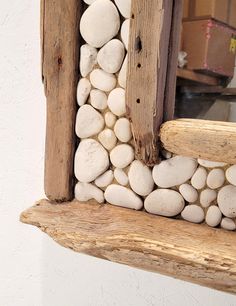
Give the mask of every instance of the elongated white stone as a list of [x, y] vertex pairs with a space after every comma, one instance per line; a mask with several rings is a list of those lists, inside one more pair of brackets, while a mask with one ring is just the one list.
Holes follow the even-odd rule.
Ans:
[[79, 82], [77, 88], [77, 101], [79, 106], [81, 106], [85, 104], [88, 98], [89, 94], [91, 90], [91, 84], [89, 80], [85, 78], [81, 78]]
[[226, 230], [234, 231], [236, 228], [236, 226], [235, 221], [229, 218], [226, 217], [222, 219], [221, 223], [221, 227]]
[[117, 142], [117, 139], [114, 133], [111, 129], [105, 129], [98, 135], [98, 139], [105, 149], [106, 148], [108, 150], [112, 150], [115, 146]]
[[208, 189], [203, 190], [200, 195], [200, 204], [205, 208], [209, 207], [212, 202], [217, 198], [217, 192], [214, 190], [208, 188]]
[[121, 27], [121, 38], [125, 46], [126, 50], [128, 50], [129, 41], [129, 37], [130, 23], [130, 19], [126, 19], [123, 23]]
[[225, 216], [231, 218], [235, 218], [236, 216], [236, 187], [231, 185], [227, 185], [227, 186], [222, 187], [220, 191], [219, 190], [217, 199], [218, 205], [221, 211], [224, 215]]
[[96, 0], [86, 9], [81, 18], [80, 25], [80, 32], [84, 40], [93, 47], [100, 48], [106, 43], [114, 37], [118, 33], [120, 26], [120, 19], [118, 11], [114, 4], [109, 0]]
[[128, 166], [134, 159], [134, 150], [130, 145], [126, 144], [119, 144], [121, 145], [117, 145], [110, 153], [110, 158], [111, 162], [116, 168], [120, 168], [122, 169]]
[[98, 112], [91, 106], [87, 104], [85, 104], [78, 109], [76, 120], [76, 133], [79, 138], [87, 138], [89, 137], [97, 134], [103, 129], [104, 125], [104, 120], [102, 115]]
[[108, 187], [106, 186], [110, 185], [113, 180], [114, 177], [113, 172], [112, 170], [109, 170], [107, 171], [96, 179], [95, 182], [96, 186], [100, 187], [101, 188]]
[[131, 16], [131, 0], [115, 0], [115, 4], [116, 4], [121, 14], [124, 18], [130, 18]]
[[207, 211], [206, 218], [206, 220], [205, 218], [207, 224], [212, 227], [215, 227], [219, 225], [221, 221], [222, 217], [222, 214], [218, 206], [214, 205], [212, 207], [211, 205]]
[[88, 183], [84, 183], [78, 182], [75, 187], [75, 198], [79, 201], [85, 202], [93, 199], [97, 201], [99, 203], [104, 203], [104, 195], [102, 191], [100, 189], [93, 185]]
[[95, 69], [91, 72], [90, 76], [90, 80], [92, 85], [96, 88], [101, 90], [102, 91], [108, 92], [115, 88], [116, 84], [116, 79], [114, 75], [106, 72], [101, 69]]
[[115, 125], [116, 121], [116, 116], [111, 112], [106, 112], [104, 118], [105, 118], [105, 122], [107, 127], [111, 128]]
[[117, 168], [115, 168], [114, 173], [114, 177], [118, 183], [119, 184], [123, 186], [124, 186], [128, 185], [128, 181], [129, 182], [127, 174], [121, 169]]
[[88, 75], [92, 70], [94, 66], [97, 62], [97, 49], [87, 44], [85, 44], [81, 46], [80, 51], [80, 72], [83, 77], [87, 77]]
[[125, 114], [126, 113], [125, 94], [125, 90], [121, 88], [115, 88], [115, 89], [111, 91], [108, 97], [108, 106], [112, 113], [116, 115], [117, 116], [121, 116]]
[[225, 175], [223, 170], [221, 169], [212, 169], [209, 173], [207, 179], [207, 185], [212, 189], [216, 189], [222, 186], [223, 186], [225, 179]]
[[230, 184], [231, 184], [236, 186], [236, 165], [234, 165], [230, 167], [226, 170], [226, 178]]
[[198, 197], [198, 193], [196, 189], [195, 189], [190, 185], [185, 183], [185, 184], [180, 185], [179, 190], [181, 194], [186, 201], [190, 203], [195, 203], [193, 202], [197, 201]]
[[194, 174], [191, 179], [191, 183], [194, 188], [199, 190], [205, 187], [207, 178], [207, 171], [206, 169], [202, 167], [198, 167], [198, 168]]
[[215, 162], [207, 160], [199, 159], [198, 158], [198, 163], [202, 166], [207, 167], [205, 168], [210, 168], [223, 167], [227, 165], [226, 163], [222, 162]]
[[103, 110], [107, 108], [107, 96], [103, 91], [96, 89], [92, 89], [90, 93], [90, 102], [93, 107], [99, 110]]
[[131, 129], [131, 125], [128, 119], [126, 118], [122, 118], [118, 119], [114, 127], [114, 131], [116, 135], [116, 136], [120, 141], [125, 143], [130, 141], [132, 137]]
[[204, 221], [204, 212], [203, 210], [200, 206], [193, 204], [189, 205], [187, 205], [182, 212], [181, 215], [184, 220], [194, 223], [200, 223]]
[[104, 195], [107, 202], [114, 205], [133, 209], [138, 210], [142, 208], [143, 206], [143, 202], [134, 192], [127, 188], [119, 185], [112, 184], [107, 187]]
[[128, 57], [126, 54], [126, 56], [123, 63], [118, 76], [118, 81], [119, 85], [123, 88], [126, 88], [127, 72], [128, 61]]

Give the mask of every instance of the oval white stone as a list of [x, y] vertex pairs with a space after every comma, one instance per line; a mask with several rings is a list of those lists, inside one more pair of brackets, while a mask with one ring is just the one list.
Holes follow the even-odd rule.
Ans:
[[221, 169], [214, 169], [210, 171], [207, 178], [207, 185], [212, 189], [216, 189], [222, 186], [223, 186], [225, 179], [225, 175], [223, 170]]
[[212, 202], [217, 198], [217, 192], [214, 190], [210, 189], [206, 189], [202, 191], [200, 195], [200, 204], [205, 208], [209, 207]]
[[179, 190], [181, 194], [186, 201], [190, 203], [194, 203], [198, 198], [198, 194], [197, 190], [190, 185], [185, 183], [185, 184], [180, 185]]
[[129, 181], [128, 178], [127, 174], [121, 169], [117, 168], [115, 168], [114, 173], [114, 177], [119, 184], [125, 186], [127, 185]]
[[123, 63], [118, 76], [118, 81], [119, 85], [123, 88], [126, 88], [127, 71], [128, 58], [127, 54], [126, 56]]
[[142, 208], [143, 206], [143, 202], [134, 192], [127, 188], [119, 185], [112, 184], [107, 187], [104, 195], [107, 202], [114, 205], [129, 208], [138, 210]]
[[206, 169], [202, 167], [198, 167], [198, 168], [192, 177], [191, 182], [191, 183], [194, 188], [199, 190], [205, 187], [207, 178], [207, 171]]
[[226, 217], [222, 219], [221, 223], [221, 227], [226, 230], [229, 230], [234, 231], [236, 229], [236, 225], [234, 221], [235, 220], [233, 220], [229, 218]]
[[144, 206], [147, 212], [154, 214], [155, 214], [168, 217], [172, 217], [177, 215], [183, 210], [185, 203], [183, 197], [176, 191], [168, 189], [157, 189], [151, 193], [147, 196], [144, 202]]
[[164, 188], [169, 188], [175, 186], [180, 185], [184, 183], [191, 178], [196, 169], [197, 165], [196, 159], [180, 156], [176, 156], [174, 157], [169, 159], [161, 162], [159, 165], [154, 166], [153, 171], [153, 177], [154, 181], [159, 187]]
[[77, 88], [77, 101], [79, 106], [81, 106], [85, 104], [88, 98], [89, 94], [91, 90], [91, 84], [89, 80], [85, 78], [81, 78], [79, 82]]
[[136, 160], [132, 162], [132, 163], [129, 170], [128, 175], [130, 185], [133, 191], [142, 196], [146, 196], [150, 193], [151, 193], [154, 187], [154, 182], [152, 177], [152, 173], [149, 167], [148, 167], [141, 162], [141, 161]]
[[122, 24], [121, 29], [121, 38], [125, 46], [126, 50], [128, 50], [129, 38], [130, 23], [130, 19], [126, 19]]
[[88, 183], [93, 181], [99, 176], [106, 171], [109, 166], [109, 159], [107, 151], [96, 141], [92, 139], [86, 139], [81, 141], [76, 152], [75, 157], [75, 175], [77, 179], [81, 182]]
[[181, 215], [184, 220], [194, 223], [200, 223], [204, 221], [204, 213], [203, 209], [200, 206], [193, 204], [186, 206], [182, 212]]
[[90, 5], [97, 0], [83, 0], [86, 4]]
[[226, 185], [228, 186], [224, 186], [218, 193], [218, 195], [217, 199], [218, 205], [222, 213], [227, 217], [232, 218], [236, 217], [236, 187], [231, 185]]
[[102, 191], [100, 189], [93, 185], [88, 183], [84, 183], [78, 182], [75, 187], [75, 197], [78, 201], [82, 201], [83, 202], [88, 201], [92, 199], [94, 199], [99, 203], [104, 203], [104, 195]]
[[98, 53], [97, 59], [100, 66], [103, 70], [109, 73], [115, 73], [119, 71], [121, 67], [125, 54], [125, 49], [123, 44], [120, 40], [116, 39], [112, 39], [112, 40], [102, 47]]
[[198, 163], [202, 166], [209, 168], [223, 167], [227, 165], [226, 163], [222, 162], [215, 162], [207, 160], [202, 159], [198, 159]]
[[114, 37], [118, 33], [120, 26], [120, 19], [118, 11], [114, 4], [108, 0], [97, 0], [88, 7], [83, 14], [81, 18], [80, 25], [80, 32], [84, 40], [93, 47], [100, 48], [106, 43]]
[[105, 118], [105, 122], [107, 127], [111, 128], [115, 125], [116, 121], [116, 116], [111, 112], [106, 112], [104, 118]]
[[114, 133], [111, 129], [105, 129], [98, 135], [98, 139], [105, 149], [110, 150], [114, 148], [117, 142], [117, 139]]
[[121, 14], [124, 18], [130, 18], [131, 16], [131, 0], [115, 0], [115, 4], [116, 4]]
[[85, 44], [81, 46], [80, 51], [80, 72], [83, 77], [87, 77], [88, 75], [92, 70], [94, 66], [97, 62], [97, 49], [87, 44]]
[[115, 167], [123, 169], [124, 168], [128, 166], [134, 159], [134, 150], [130, 145], [126, 144], [119, 144], [121, 145], [117, 145], [110, 153], [110, 158], [111, 162]]
[[103, 110], [107, 108], [107, 96], [103, 91], [96, 89], [92, 89], [90, 93], [90, 102], [93, 107], [100, 110]]
[[110, 74], [106, 72], [101, 69], [95, 69], [91, 72], [90, 77], [90, 79], [91, 83], [94, 87], [103, 91], [108, 92], [115, 88], [116, 84], [116, 77], [112, 74]]
[[130, 141], [132, 137], [131, 129], [131, 125], [128, 119], [126, 118], [122, 118], [118, 119], [114, 127], [114, 131], [116, 135], [116, 136], [120, 141], [125, 143]]
[[221, 221], [222, 217], [222, 214], [218, 206], [214, 205], [212, 207], [211, 205], [207, 211], [205, 219], [207, 224], [212, 227], [215, 227], [219, 225]]
[[107, 171], [96, 179], [95, 182], [96, 185], [101, 188], [107, 187], [112, 182], [114, 177], [113, 172], [112, 170], [109, 170]]
[[111, 91], [108, 97], [108, 106], [112, 113], [118, 116], [121, 116], [125, 114], [126, 113], [125, 94], [125, 90], [122, 88], [115, 88], [115, 89]]
[[76, 133], [79, 138], [87, 138], [89, 137], [97, 134], [103, 129], [104, 125], [104, 120], [102, 115], [98, 112], [91, 106], [87, 104], [85, 104], [78, 109], [76, 120]]
[[236, 165], [234, 165], [230, 167], [226, 170], [226, 177], [229, 183], [236, 186]]

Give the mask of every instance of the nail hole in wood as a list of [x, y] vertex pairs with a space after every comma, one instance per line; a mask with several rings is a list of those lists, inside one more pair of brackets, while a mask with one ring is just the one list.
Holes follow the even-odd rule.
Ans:
[[141, 64], [139, 62], [137, 66], [139, 68], [141, 68]]
[[131, 18], [134, 19], [134, 14], [132, 14]]
[[142, 49], [142, 42], [139, 36], [137, 36], [135, 40], [135, 51], [137, 51], [139, 53]]
[[140, 100], [139, 98], [135, 101], [139, 104], [140, 104]]

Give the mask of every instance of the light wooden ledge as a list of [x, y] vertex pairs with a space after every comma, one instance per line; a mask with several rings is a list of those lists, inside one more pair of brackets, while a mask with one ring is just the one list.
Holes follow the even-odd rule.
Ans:
[[50, 236], [61, 245], [75, 251], [146, 270], [160, 273], [191, 282], [236, 294], [236, 232], [227, 232], [221, 229], [213, 229], [203, 225], [196, 225], [180, 220], [169, 219], [155, 216], [142, 212], [107, 205], [100, 205], [94, 202], [80, 203], [76, 201], [55, 205], [46, 200], [42, 200], [33, 207], [22, 213], [21, 221], [25, 223], [35, 225]]

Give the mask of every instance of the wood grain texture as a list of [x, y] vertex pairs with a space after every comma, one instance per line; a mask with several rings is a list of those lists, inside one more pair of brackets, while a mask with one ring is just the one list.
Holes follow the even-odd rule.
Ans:
[[192, 224], [185, 221], [164, 218], [151, 215], [144, 212], [134, 211], [109, 205], [100, 205], [94, 202], [86, 203], [72, 202], [59, 205], [52, 205], [46, 200], [42, 200], [35, 206], [22, 213], [21, 221], [25, 223], [35, 225], [50, 236], [61, 245], [72, 250], [116, 262], [147, 270], [164, 274], [177, 278], [193, 282], [202, 285], [229, 292], [236, 293], [236, 246], [235, 242], [236, 236], [235, 232], [227, 232], [221, 229], [213, 229], [203, 225]]
[[177, 76], [181, 78], [197, 82], [198, 83], [200, 83], [215, 86], [220, 85], [221, 81], [220, 79], [212, 76], [205, 75], [201, 73], [196, 72], [191, 70], [177, 68]]
[[190, 157], [207, 159], [208, 160], [224, 162], [231, 164], [236, 164], [236, 124], [224, 122], [193, 119], [179, 119], [177, 120], [169, 121], [163, 124], [160, 131], [160, 139], [165, 149], [173, 153]]
[[172, 0], [152, 0], [146, 1], [140, 0], [136, 0], [132, 2], [132, 15], [130, 29], [130, 35], [128, 55], [128, 62], [127, 85], [126, 92], [127, 114], [131, 122], [135, 145], [136, 157], [151, 166], [158, 162], [158, 141], [157, 132], [163, 120], [163, 108], [167, 66], [169, 41], [172, 15]]
[[45, 165], [45, 193], [50, 200], [59, 201], [69, 200], [73, 198], [73, 190], [74, 186], [73, 179], [73, 163], [76, 140], [74, 129], [76, 112], [76, 90], [79, 74], [78, 70], [79, 52], [79, 24], [81, 12], [81, 1], [73, 0], [64, 1], [64, 0], [53, 1], [49, 0], [41, 0], [41, 37], [42, 59], [42, 73], [47, 101], [47, 117], [46, 140]]

